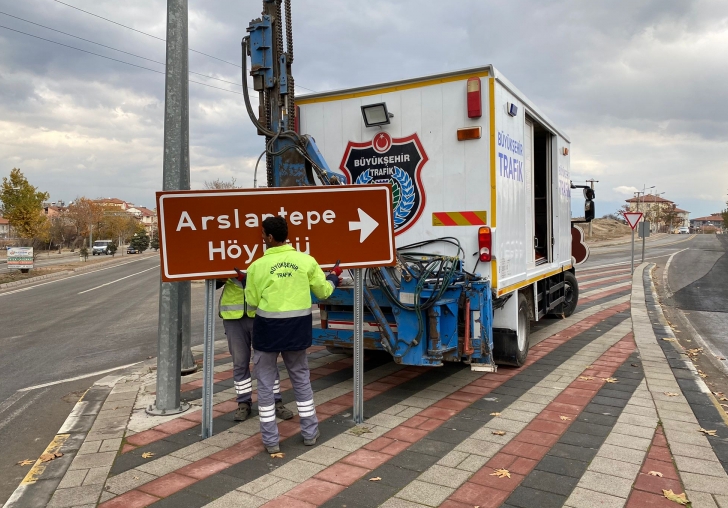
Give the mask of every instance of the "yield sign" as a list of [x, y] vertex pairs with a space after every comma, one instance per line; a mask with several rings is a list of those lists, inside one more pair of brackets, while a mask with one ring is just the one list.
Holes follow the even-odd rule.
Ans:
[[625, 212], [623, 214], [626, 220], [630, 226], [633, 231], [643, 216], [643, 212]]

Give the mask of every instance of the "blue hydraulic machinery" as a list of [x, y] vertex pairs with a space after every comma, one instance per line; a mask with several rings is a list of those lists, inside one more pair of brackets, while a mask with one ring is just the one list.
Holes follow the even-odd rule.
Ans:
[[[401, 248], [396, 268], [368, 269], [364, 291], [365, 309], [364, 322], [374, 329], [365, 332], [365, 349], [383, 349], [393, 356], [395, 362], [407, 365], [441, 366], [443, 361], [466, 361], [476, 370], [495, 371], [493, 356], [493, 299], [489, 281], [475, 274], [467, 273], [463, 268], [464, 252], [455, 238], [428, 241]], [[297, 133], [294, 81], [291, 68], [294, 59], [290, 0], [263, 0], [263, 11], [261, 17], [251, 21], [242, 42], [243, 89], [246, 109], [259, 134], [265, 137], [266, 174], [268, 187], [280, 187], [345, 184], [343, 176], [331, 171], [312, 137]], [[322, 326], [314, 329], [314, 343], [331, 347], [353, 347], [353, 327], [335, 329], [328, 324], [335, 322], [352, 323], [354, 298], [352, 287], [339, 287], [327, 301], [320, 302]], [[458, 247], [457, 256], [401, 252], [403, 250], [420, 248], [436, 242], [445, 242]], [[248, 56], [251, 62], [249, 72], [253, 79], [253, 90], [258, 93], [259, 105], [257, 114], [250, 103], [250, 92], [247, 82]]]

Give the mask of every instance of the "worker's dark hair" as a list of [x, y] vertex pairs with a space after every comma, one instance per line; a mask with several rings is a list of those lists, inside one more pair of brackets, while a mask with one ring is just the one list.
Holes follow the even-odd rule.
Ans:
[[266, 234], [272, 235], [276, 242], [284, 242], [288, 237], [288, 227], [285, 218], [278, 216], [266, 218], [262, 223], [263, 228]]

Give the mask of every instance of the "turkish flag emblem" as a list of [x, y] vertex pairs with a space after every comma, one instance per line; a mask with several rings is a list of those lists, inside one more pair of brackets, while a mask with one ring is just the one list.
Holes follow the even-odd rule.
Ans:
[[373, 139], [372, 144], [375, 151], [379, 153], [384, 153], [388, 151], [391, 146], [392, 142], [391, 137], [385, 132], [379, 132]]

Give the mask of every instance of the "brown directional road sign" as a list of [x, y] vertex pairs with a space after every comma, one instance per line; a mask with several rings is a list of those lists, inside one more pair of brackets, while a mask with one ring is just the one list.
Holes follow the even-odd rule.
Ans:
[[252, 262], [264, 254], [261, 222], [268, 216], [284, 216], [288, 222], [290, 243], [298, 250], [312, 255], [323, 268], [330, 268], [339, 260], [342, 268], [358, 268], [393, 265], [395, 261], [391, 184], [195, 191], [169, 191], [157, 193], [162, 279], [167, 282], [236, 276], [234, 268], [245, 271]]

